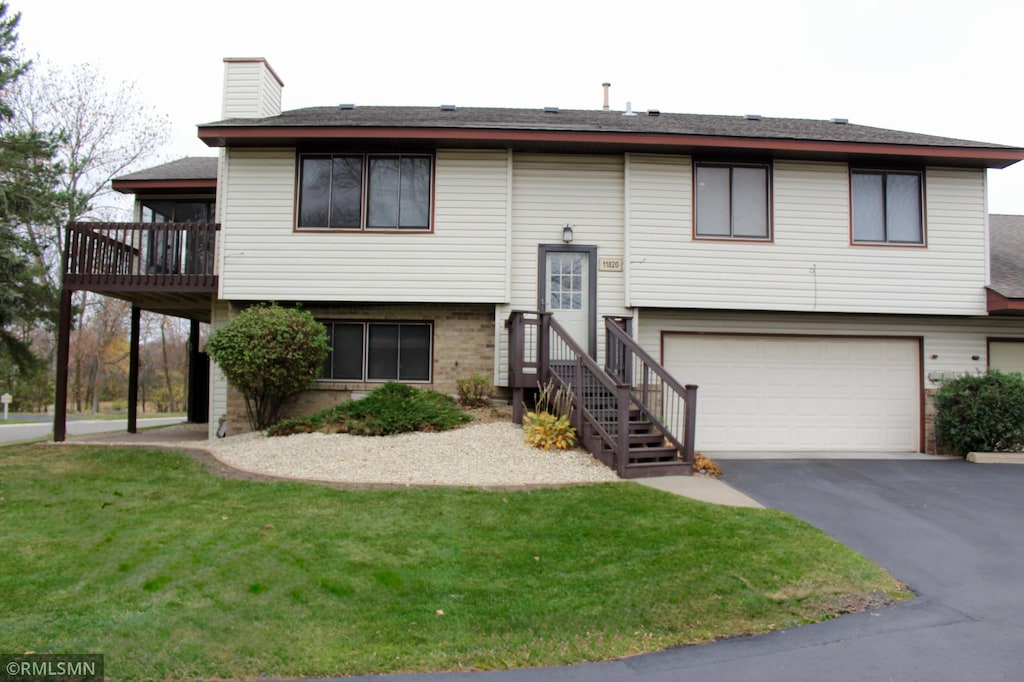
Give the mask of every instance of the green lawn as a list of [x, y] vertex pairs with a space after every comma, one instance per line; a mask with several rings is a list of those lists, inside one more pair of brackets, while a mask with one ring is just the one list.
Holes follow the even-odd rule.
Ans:
[[762, 632], [827, 618], [864, 603], [910, 596], [885, 572], [799, 520], [780, 512], [715, 507], [632, 484], [608, 484], [513, 492], [450, 489], [338, 490], [296, 483], [257, 483], [216, 478], [185, 456], [142, 449], [43, 445], [0, 449], [0, 652], [103, 652], [108, 679], [162, 679], [326, 676], [378, 672], [481, 669], [560, 664], [610, 658], [743, 633]]

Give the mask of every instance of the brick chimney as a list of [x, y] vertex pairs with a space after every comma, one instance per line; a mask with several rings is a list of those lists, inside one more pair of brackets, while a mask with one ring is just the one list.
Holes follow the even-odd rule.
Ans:
[[283, 84], [281, 80], [264, 58], [224, 58], [224, 82], [222, 106], [222, 118], [261, 118], [280, 114]]

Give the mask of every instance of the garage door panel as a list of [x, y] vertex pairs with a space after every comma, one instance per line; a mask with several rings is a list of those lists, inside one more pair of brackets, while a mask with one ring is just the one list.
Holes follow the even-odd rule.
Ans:
[[919, 340], [898, 339], [678, 334], [670, 332], [664, 338], [664, 364], [678, 381], [698, 384], [697, 448], [707, 450], [846, 450], [905, 451], [918, 449], [920, 396]]
[[1024, 341], [989, 341], [989, 368], [1007, 373], [1024, 372]]

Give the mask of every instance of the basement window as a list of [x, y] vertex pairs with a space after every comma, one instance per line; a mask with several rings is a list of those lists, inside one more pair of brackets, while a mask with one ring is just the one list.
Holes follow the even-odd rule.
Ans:
[[324, 323], [328, 333], [328, 344], [333, 348], [324, 365], [319, 379], [324, 380], [363, 382], [375, 382], [398, 381], [414, 383], [429, 383], [431, 379], [432, 353], [432, 322], [381, 322], [339, 321]]

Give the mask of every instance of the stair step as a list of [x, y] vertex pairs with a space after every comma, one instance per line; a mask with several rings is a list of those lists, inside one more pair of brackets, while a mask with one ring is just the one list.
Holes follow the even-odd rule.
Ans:
[[643, 447], [667, 447], [664, 442], [664, 438], [659, 433], [649, 433], [647, 434], [631, 434], [629, 438], [630, 445], [634, 447], [642, 446]]
[[682, 462], [673, 462], [671, 463], [628, 464], [624, 473], [624, 478], [631, 479], [671, 475], [692, 475], [692, 465]]
[[659, 448], [634, 448], [630, 447], [628, 461], [631, 464], [650, 463], [669, 463], [678, 461], [679, 455], [678, 451], [672, 448], [661, 447]]

